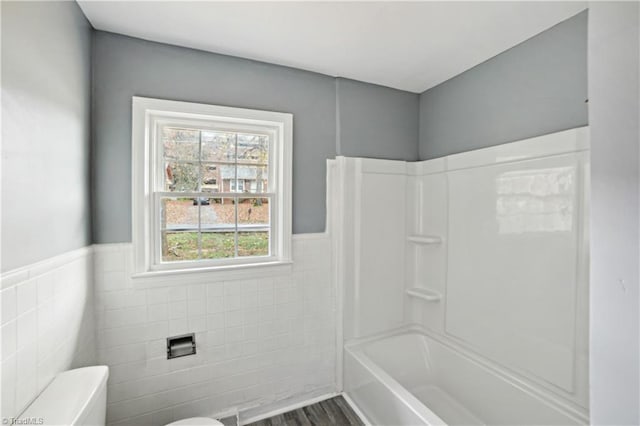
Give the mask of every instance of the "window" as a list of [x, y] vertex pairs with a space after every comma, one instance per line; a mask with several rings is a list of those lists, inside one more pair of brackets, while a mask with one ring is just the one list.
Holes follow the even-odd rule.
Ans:
[[243, 192], [244, 190], [244, 181], [242, 180], [231, 180], [231, 191], [234, 192]]
[[290, 261], [291, 217], [291, 152], [292, 116], [289, 114], [133, 97], [133, 207], [135, 266], [138, 273], [188, 269], [215, 268], [285, 262]]

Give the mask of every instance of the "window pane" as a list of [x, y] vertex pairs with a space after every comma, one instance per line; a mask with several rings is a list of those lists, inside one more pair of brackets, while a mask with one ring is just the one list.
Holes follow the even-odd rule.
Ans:
[[206, 131], [202, 131], [202, 153], [201, 157], [202, 161], [223, 162], [235, 162], [235, 133], [229, 133]]
[[238, 232], [238, 257], [261, 256], [269, 256], [269, 231], [253, 231], [251, 232]]
[[239, 133], [237, 137], [238, 150], [238, 164], [256, 164], [267, 165], [269, 160], [269, 140], [268, 136], [262, 135], [243, 134]]
[[263, 193], [268, 192], [268, 174], [266, 166], [258, 166], [238, 165], [238, 179], [243, 181], [240, 186], [243, 190], [239, 192], [252, 193]]
[[186, 129], [170, 127], [164, 127], [162, 130], [162, 137], [164, 149], [164, 155], [165, 161], [169, 162], [177, 160], [190, 161], [198, 161], [200, 149], [200, 131], [193, 129]]
[[193, 199], [171, 198], [163, 198], [161, 201], [161, 238], [162, 260], [166, 262], [198, 259], [198, 222], [199, 208], [198, 201]]
[[165, 191], [180, 192], [193, 192], [199, 190], [198, 186], [200, 166], [198, 164], [182, 163], [173, 162], [166, 164], [165, 175]]
[[201, 255], [203, 259], [230, 258], [235, 257], [235, 230], [236, 205], [233, 198], [212, 198], [210, 204], [202, 207], [201, 215], [202, 245]]
[[224, 165], [220, 165], [219, 177], [220, 181], [219, 187], [221, 192], [236, 192], [235, 188], [237, 187], [236, 182], [236, 166], [234, 165], [222, 164]]
[[222, 180], [220, 178], [221, 169], [222, 165], [216, 164], [207, 163], [200, 166], [201, 172], [200, 176], [201, 180], [200, 185], [200, 191], [208, 193], [215, 193], [220, 192], [221, 188], [221, 184]]
[[264, 256], [269, 255], [269, 227], [270, 221], [269, 198], [240, 198], [238, 205], [238, 256]]
[[167, 262], [195, 260], [199, 259], [198, 254], [198, 232], [180, 232], [162, 231], [162, 242], [163, 246], [162, 261]]

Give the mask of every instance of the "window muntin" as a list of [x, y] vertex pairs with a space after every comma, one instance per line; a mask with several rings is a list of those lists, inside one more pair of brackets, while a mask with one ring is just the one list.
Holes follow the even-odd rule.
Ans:
[[[143, 134], [139, 118], [144, 116], [145, 151], [134, 149], [134, 157], [141, 157], [143, 152], [146, 160], [144, 164], [149, 177], [147, 202], [142, 203], [134, 190], [134, 205], [145, 211], [146, 221], [134, 218], [134, 228], [143, 228], [149, 240], [141, 244], [143, 232], [134, 232], [134, 243], [136, 247], [136, 268], [138, 272], [260, 263], [278, 261], [290, 261], [290, 158], [291, 116], [286, 114], [138, 98], [134, 98], [134, 136]], [[223, 110], [249, 116], [245, 121], [242, 117], [206, 116], [185, 114], [181, 111], [144, 111], [136, 106], [136, 99], [141, 99], [140, 103], [160, 103], [201, 106], [206, 109]], [[135, 173], [136, 164], [134, 159], [134, 180], [142, 181], [141, 175]], [[256, 115], [277, 120], [254, 119]], [[141, 245], [146, 245], [146, 250], [140, 250]]]

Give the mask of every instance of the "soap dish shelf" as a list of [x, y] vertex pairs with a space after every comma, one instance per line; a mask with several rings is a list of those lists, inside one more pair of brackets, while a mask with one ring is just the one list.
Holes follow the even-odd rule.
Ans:
[[442, 243], [442, 238], [438, 236], [426, 235], [412, 235], [407, 237], [408, 241], [418, 244], [425, 245], [437, 245]]
[[422, 288], [414, 287], [407, 290], [406, 291], [407, 294], [412, 297], [419, 298], [425, 301], [433, 303], [439, 302], [442, 298], [441, 294], [432, 290]]

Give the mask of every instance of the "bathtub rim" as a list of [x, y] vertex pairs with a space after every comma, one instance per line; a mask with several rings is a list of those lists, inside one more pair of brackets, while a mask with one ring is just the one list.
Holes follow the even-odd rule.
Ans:
[[[433, 340], [451, 350], [476, 366], [494, 375], [519, 389], [531, 397], [569, 417], [579, 424], [590, 424], [590, 411], [566, 399], [534, 380], [530, 383], [526, 382], [529, 378], [480, 355], [458, 343], [418, 325], [407, 325], [388, 331], [353, 340], [344, 345], [344, 350], [350, 354], [378, 379], [382, 377], [387, 379], [409, 395], [409, 400], [427, 408], [437, 419], [446, 424], [422, 402], [414, 396], [365, 353], [364, 347], [368, 344], [399, 336], [416, 334], [422, 337]], [[367, 363], [372, 365], [375, 369], [381, 372], [380, 376], [373, 373], [368, 367]], [[398, 393], [387, 386], [395, 395], [404, 397], [405, 393]]]

